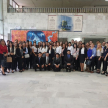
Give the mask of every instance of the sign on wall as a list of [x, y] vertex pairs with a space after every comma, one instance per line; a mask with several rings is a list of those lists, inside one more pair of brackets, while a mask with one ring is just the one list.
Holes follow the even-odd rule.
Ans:
[[48, 22], [48, 30], [58, 30], [62, 32], [62, 31], [67, 32], [71, 32], [78, 31], [79, 32], [80, 31], [81, 33], [82, 29], [82, 16], [74, 16], [70, 15], [72, 16], [67, 15], [69, 16], [65, 15], [57, 15], [59, 16], [53, 15], [49, 15]]
[[43, 31], [29, 30], [11, 30], [11, 39], [14, 43], [17, 38], [19, 42], [20, 41], [27, 41], [28, 40], [32, 42], [33, 42], [35, 39], [38, 45], [38, 42], [42, 42], [40, 41], [44, 42], [49, 41], [47, 42], [53, 41], [54, 42], [58, 41], [58, 31]]

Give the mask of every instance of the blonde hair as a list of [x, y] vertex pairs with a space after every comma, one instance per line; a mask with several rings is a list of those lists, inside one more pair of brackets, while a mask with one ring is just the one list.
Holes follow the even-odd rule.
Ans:
[[[101, 48], [101, 43], [98, 43], [97, 46], [97, 50], [100, 50], [101, 52], [102, 46]], [[98, 45], [100, 45], [100, 48], [98, 48]]]

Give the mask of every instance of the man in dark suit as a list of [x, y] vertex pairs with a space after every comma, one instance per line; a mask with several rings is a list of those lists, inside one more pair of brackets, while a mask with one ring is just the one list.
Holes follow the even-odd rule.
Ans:
[[53, 61], [53, 67], [54, 71], [60, 71], [62, 66], [62, 62], [61, 58], [60, 58], [58, 53], [56, 53], [56, 56]]
[[42, 57], [42, 53], [40, 51], [38, 57], [36, 57], [35, 62], [35, 70], [36, 72], [37, 68], [39, 68], [41, 72], [42, 69], [44, 69], [44, 59]]
[[51, 58], [49, 57], [49, 53], [46, 53], [45, 62], [44, 60], [45, 68], [43, 69], [50, 71], [51, 65]]
[[66, 72], [68, 72], [68, 69], [70, 73], [73, 68], [73, 64], [74, 60], [72, 55], [70, 54], [70, 50], [67, 50], [67, 55], [65, 55], [64, 60], [65, 65], [63, 66], [66, 68]]

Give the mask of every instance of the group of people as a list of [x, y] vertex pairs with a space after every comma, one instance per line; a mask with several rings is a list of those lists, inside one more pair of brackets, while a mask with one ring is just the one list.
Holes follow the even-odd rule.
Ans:
[[[37, 46], [35, 40], [32, 44], [32, 42], [28, 40], [29, 41], [24, 42], [16, 40], [13, 42], [8, 40], [6, 44], [4, 40], [0, 40], [0, 62], [2, 73], [2, 75], [7, 75], [5, 74], [6, 70], [9, 74], [11, 69], [13, 74], [15, 70], [16, 72], [18, 66], [19, 72], [22, 72], [29, 69], [34, 69], [36, 72], [38, 68], [41, 72], [42, 70], [47, 71], [53, 70], [56, 72], [60, 71], [62, 69], [66, 69], [66, 72], [77, 71], [85, 72], [84, 71], [84, 63], [86, 64], [86, 68], [85, 71], [92, 73], [94, 73], [94, 70], [96, 70], [96, 73], [100, 73], [107, 76], [108, 75], [107, 70], [108, 52], [108, 42], [105, 42], [101, 43], [98, 41], [97, 40], [96, 45], [91, 41], [85, 44], [86, 43], [82, 43], [82, 41], [71, 40], [71, 42], [67, 42], [67, 40], [65, 43], [61, 42], [39, 42]], [[11, 58], [11, 62], [7, 62], [7, 58]], [[103, 67], [101, 70], [101, 66], [103, 62]]]

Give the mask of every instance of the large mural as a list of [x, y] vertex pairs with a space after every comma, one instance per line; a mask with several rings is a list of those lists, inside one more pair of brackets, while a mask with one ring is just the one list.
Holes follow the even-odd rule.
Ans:
[[55, 42], [58, 41], [58, 31], [42, 31], [28, 30], [11, 30], [11, 38], [13, 39], [10, 39], [14, 42], [17, 38], [19, 42], [20, 41], [24, 41], [28, 40], [32, 42], [33, 42], [35, 39], [38, 45], [38, 42], [43, 41], [41, 42], [46, 42], [46, 41], [50, 42], [51, 41]]

